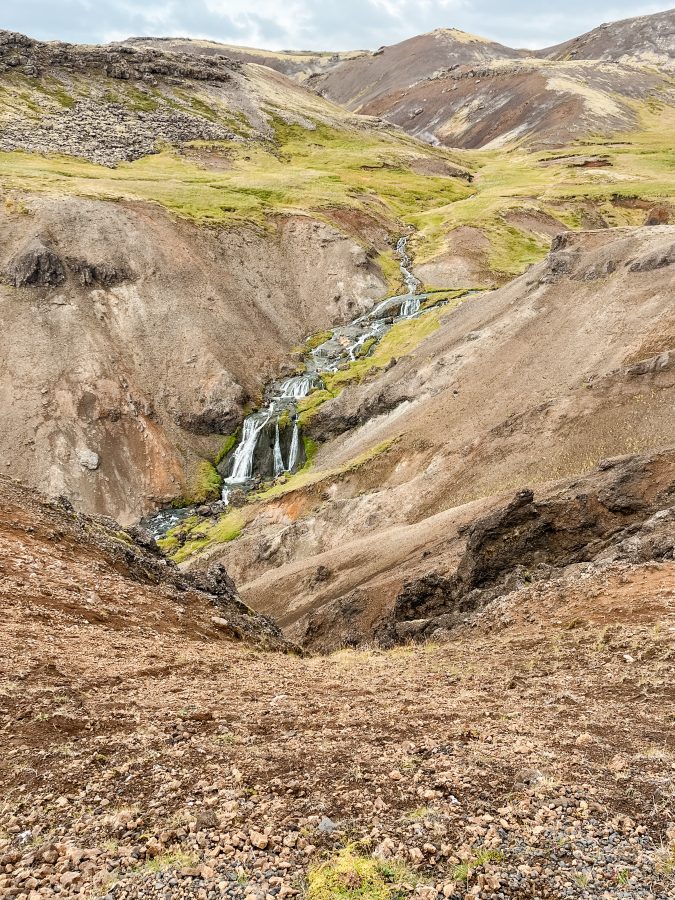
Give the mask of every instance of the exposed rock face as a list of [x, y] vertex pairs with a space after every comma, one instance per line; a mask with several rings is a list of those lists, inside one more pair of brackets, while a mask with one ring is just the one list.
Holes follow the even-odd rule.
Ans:
[[380, 634], [385, 640], [429, 637], [436, 629], [452, 627], [462, 615], [534, 579], [551, 577], [551, 573], [579, 563], [620, 559], [642, 562], [652, 559], [673, 559], [675, 550], [675, 450], [660, 453], [605, 461], [592, 473], [553, 494], [536, 500], [533, 490], [520, 490], [510, 503], [479, 519], [466, 529], [466, 547], [455, 574], [447, 578], [433, 572], [405, 584], [394, 605], [393, 622], [381, 627]]
[[11, 260], [4, 274], [6, 279], [17, 288], [27, 287], [50, 288], [60, 286], [69, 277], [84, 287], [109, 287], [134, 278], [124, 264], [113, 264], [109, 262], [94, 263], [86, 260], [72, 258], [64, 259], [37, 236]]
[[[5, 113], [0, 138], [0, 150], [21, 150], [40, 153], [59, 153], [83, 157], [100, 164], [111, 166], [156, 152], [159, 143], [177, 144], [197, 140], [228, 140], [234, 137], [231, 131], [200, 113], [183, 100], [182, 105], [161, 92], [175, 85], [189, 88], [191, 84], [221, 87], [228, 85], [240, 64], [223, 56], [205, 59], [182, 54], [167, 54], [150, 47], [138, 48], [121, 44], [104, 47], [89, 47], [59, 43], [41, 43], [19, 34], [0, 32], [0, 73], [16, 72], [35, 81], [36, 95], [43, 101], [56, 89], [56, 110], [31, 117], [12, 115], [11, 106]], [[136, 85], [131, 108], [106, 87], [106, 82], [130, 82]], [[86, 78], [86, 88], [96, 96], [85, 96], [74, 88], [74, 82]], [[49, 76], [45, 87], [40, 80]]]
[[34, 153], [56, 153], [84, 157], [98, 164], [114, 166], [123, 161], [132, 161], [156, 152], [159, 144], [180, 144], [195, 140], [218, 141], [235, 139], [233, 133], [219, 125], [194, 115], [167, 107], [143, 112], [135, 112], [113, 102], [80, 100], [71, 108], [54, 115], [43, 116], [38, 122], [15, 121], [4, 123], [0, 137], [0, 150], [21, 150]]
[[76, 45], [60, 42], [44, 43], [15, 32], [0, 31], [0, 72], [14, 71], [31, 76], [36, 76], [57, 68], [76, 73], [96, 72], [117, 80], [144, 80], [155, 83], [158, 78], [180, 80], [186, 79], [219, 82], [228, 81], [240, 64], [223, 54], [217, 57], [197, 57], [185, 54], [167, 54], [150, 47], [139, 48], [123, 44], [112, 44], [106, 47]]
[[[271, 230], [205, 228], [169, 217], [158, 206], [37, 197], [18, 215], [5, 207], [0, 210], [0, 304], [3, 326], [0, 336], [0, 462], [4, 471], [54, 495], [67, 494], [82, 510], [113, 515], [127, 522], [186, 492], [199, 459], [216, 457], [225, 439], [240, 423], [244, 403], [260, 398], [264, 384], [286, 364], [292, 351], [307, 335], [362, 312], [387, 292], [384, 276], [359, 245], [330, 226], [305, 218], [279, 219]], [[101, 458], [97, 469], [83, 468], [74, 451], [87, 446]]]
[[392, 411], [404, 403], [412, 401], [413, 397], [405, 391], [404, 386], [397, 385], [398, 390], [389, 388], [374, 396], [368, 398], [354, 411], [345, 412], [337, 406], [321, 408], [312, 419], [306, 432], [318, 441], [323, 442], [334, 438], [345, 432], [365, 424], [375, 417]]
[[302, 83], [309, 75], [330, 69], [344, 60], [368, 56], [367, 51], [350, 51], [331, 54], [306, 51], [270, 51], [225, 44], [214, 41], [164, 37], [145, 37], [133, 37], [126, 40], [125, 44], [137, 47], [150, 47], [165, 51], [203, 57], [219, 56], [225, 54], [228, 58], [244, 63], [253, 63], [269, 67], [287, 76], [293, 77]]
[[187, 398], [184, 394], [177, 394], [172, 400], [172, 413], [177, 425], [195, 435], [228, 434], [235, 430], [241, 419], [241, 411], [246, 398], [244, 390], [232, 377], [228, 372], [222, 372], [208, 381], [199, 394], [191, 391]]
[[[425, 80], [433, 73], [452, 71], [463, 65], [483, 65], [496, 59], [518, 59], [522, 53], [494, 42], [451, 29], [438, 29], [432, 32], [414, 37], [395, 45], [384, 47], [380, 51], [357, 59], [345, 61], [331, 69], [327, 74], [309, 78], [311, 85], [331, 98], [352, 108], [363, 110], [381, 96], [393, 94], [417, 82]], [[411, 112], [420, 107], [411, 106]]]
[[8, 276], [16, 287], [33, 286], [57, 286], [65, 280], [66, 274], [64, 263], [58, 255], [44, 245], [40, 240], [36, 239], [30, 243], [29, 247], [16, 258], [10, 262]]

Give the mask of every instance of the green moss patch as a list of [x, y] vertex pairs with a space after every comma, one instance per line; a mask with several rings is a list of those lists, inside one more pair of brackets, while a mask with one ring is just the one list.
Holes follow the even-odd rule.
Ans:
[[239, 434], [239, 430], [226, 438], [221, 448], [214, 459], [214, 465], [218, 466], [234, 446], [237, 441]]
[[187, 493], [180, 506], [203, 503], [219, 499], [220, 495], [222, 480], [213, 463], [207, 460], [202, 460], [197, 465], [189, 484]]
[[322, 345], [332, 337], [333, 331], [323, 331], [310, 336], [305, 342], [301, 350], [304, 354], [309, 354], [313, 350]]
[[242, 511], [233, 508], [213, 522], [209, 520], [201, 521], [196, 517], [191, 517], [168, 532], [166, 536], [158, 541], [159, 547], [177, 563], [183, 562], [191, 556], [201, 552], [211, 546], [228, 542], [237, 538], [246, 523], [246, 519]]

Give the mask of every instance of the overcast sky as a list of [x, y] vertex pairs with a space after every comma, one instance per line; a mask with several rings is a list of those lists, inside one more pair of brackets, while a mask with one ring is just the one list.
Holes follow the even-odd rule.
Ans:
[[189, 36], [276, 49], [330, 49], [377, 48], [438, 27], [457, 27], [515, 47], [542, 47], [561, 42], [607, 21], [670, 9], [673, 0], [664, 3], [617, 0], [569, 0], [555, 4], [538, 0], [381, 0], [0, 0], [0, 29], [20, 31], [36, 38], [96, 43], [122, 39], [130, 35]]

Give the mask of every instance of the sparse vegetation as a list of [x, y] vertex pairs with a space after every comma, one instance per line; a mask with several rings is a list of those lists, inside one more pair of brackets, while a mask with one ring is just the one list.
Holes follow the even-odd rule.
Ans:
[[332, 335], [333, 331], [324, 331], [313, 335], [308, 338], [301, 349], [301, 352], [306, 355], [330, 339]]
[[222, 446], [214, 459], [214, 465], [218, 466], [231, 450], [237, 442], [239, 435], [239, 430], [226, 438]]
[[397, 884], [405, 880], [417, 881], [402, 864], [381, 861], [370, 856], [361, 855], [354, 846], [348, 846], [325, 862], [311, 869], [308, 874], [307, 900], [387, 900], [394, 900], [401, 895], [396, 888]]
[[190, 556], [204, 550], [214, 544], [228, 543], [238, 537], [245, 524], [245, 517], [239, 509], [231, 509], [218, 518], [215, 522], [211, 520], [201, 521], [195, 516], [185, 520], [179, 525], [169, 531], [167, 535], [158, 542], [163, 551], [167, 553], [176, 563], [182, 562]]
[[491, 862], [502, 862], [504, 857], [501, 852], [494, 850], [483, 850], [478, 851], [472, 856], [457, 866], [453, 871], [453, 880], [460, 882], [467, 882], [475, 870]]
[[178, 849], [165, 852], [147, 860], [139, 870], [143, 872], [156, 873], [174, 870], [180, 870], [193, 868], [198, 862], [199, 858], [196, 854]]

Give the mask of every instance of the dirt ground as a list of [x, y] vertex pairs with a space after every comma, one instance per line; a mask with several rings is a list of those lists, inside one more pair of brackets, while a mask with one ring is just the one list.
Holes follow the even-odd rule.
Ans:
[[[387, 651], [373, 649], [302, 658], [224, 641], [199, 602], [187, 610], [156, 589], [140, 590], [96, 567], [90, 554], [42, 531], [41, 522], [25, 520], [21, 529], [1, 524], [0, 727], [4, 751], [0, 771], [0, 896], [33, 899], [56, 896], [157, 897], [418, 896], [422, 897], [672, 897], [675, 752], [674, 748], [675, 564], [616, 565], [600, 573], [580, 568], [572, 580], [534, 585], [509, 595], [459, 626], [450, 643]], [[382, 893], [321, 894], [317, 874], [347, 854], [374, 861], [388, 877]]]

